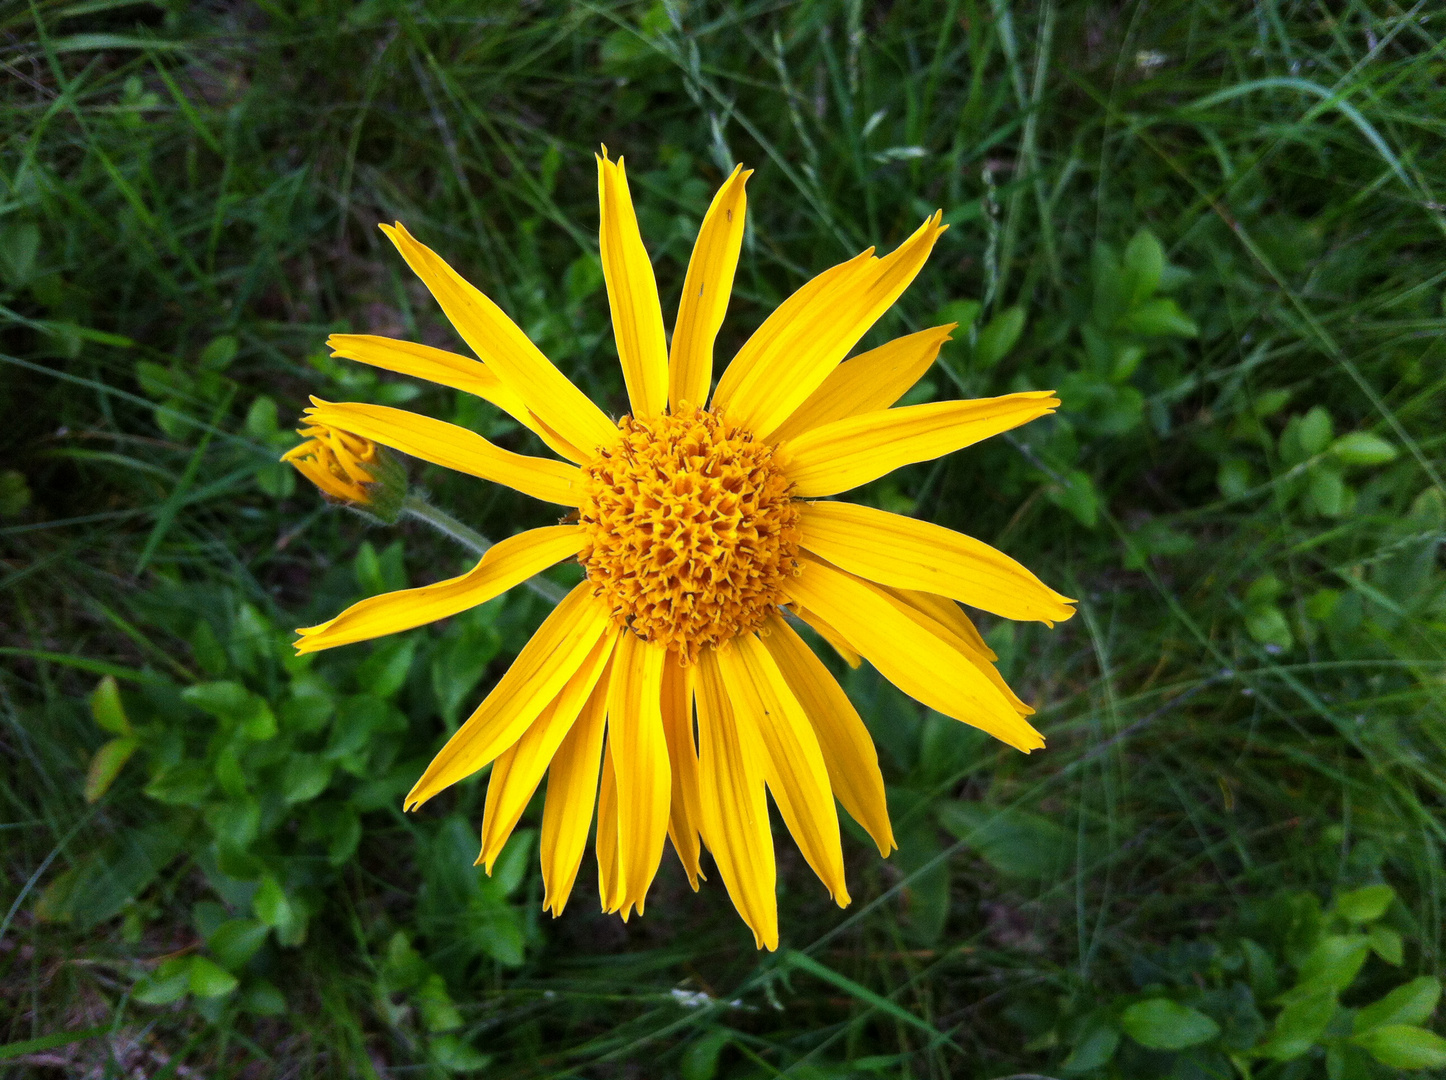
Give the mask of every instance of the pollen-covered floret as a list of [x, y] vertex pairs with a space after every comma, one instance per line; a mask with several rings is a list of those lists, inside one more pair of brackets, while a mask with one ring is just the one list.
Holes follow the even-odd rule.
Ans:
[[799, 510], [790, 501], [787, 480], [773, 459], [773, 449], [714, 413], [688, 406], [670, 415], [621, 421], [622, 438], [585, 468], [585, 491], [579, 514], [590, 541], [579, 557], [597, 596], [610, 606], [615, 619], [645, 640], [675, 649], [687, 663], [695, 660], [701, 646], [715, 646], [757, 628], [781, 601], [783, 583], [796, 572]]

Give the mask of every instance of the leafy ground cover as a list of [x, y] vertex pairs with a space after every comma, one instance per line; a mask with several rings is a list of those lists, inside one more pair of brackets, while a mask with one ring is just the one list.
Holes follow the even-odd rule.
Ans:
[[[1446, 1042], [1433, 1032], [1442, 969], [1446, 470], [1446, 216], [1442, 18], [1430, 5], [865, 3], [144, 3], [39, 0], [0, 6], [6, 76], [0, 84], [0, 601], [2, 609], [0, 1060], [21, 1076], [494, 1076], [1356, 1078], [1446, 1068]], [[1028, 759], [920, 708], [863, 668], [847, 680], [880, 746], [900, 850], [882, 863], [859, 832], [845, 838], [854, 906], [841, 913], [781, 840], [782, 949], [758, 955], [715, 880], [694, 897], [670, 856], [640, 921], [597, 915], [589, 868], [561, 920], [541, 914], [533, 809], [490, 880], [473, 867], [484, 780], [403, 816], [400, 795], [545, 614], [546, 599], [525, 589], [429, 630], [296, 660], [290, 634], [363, 594], [433, 580], [466, 564], [468, 552], [413, 521], [382, 529], [324, 503], [275, 460], [307, 395], [410, 404], [526, 450], [532, 437], [484, 404], [327, 358], [326, 333], [359, 330], [458, 345], [374, 226], [398, 218], [486, 289], [581, 386], [622, 411], [597, 251], [594, 147], [623, 152], [664, 296], [676, 299], [701, 211], [736, 160], [758, 169], [723, 358], [806, 276], [871, 244], [893, 245], [938, 206], [951, 226], [928, 269], [865, 345], [947, 320], [961, 324], [915, 401], [1058, 387], [1062, 411], [1009, 437], [875, 483], [862, 498], [988, 539], [1082, 602], [1079, 617], [1055, 629], [988, 623], [988, 638], [1050, 743]], [[412, 463], [412, 485], [494, 539], [548, 522], [535, 502]]]

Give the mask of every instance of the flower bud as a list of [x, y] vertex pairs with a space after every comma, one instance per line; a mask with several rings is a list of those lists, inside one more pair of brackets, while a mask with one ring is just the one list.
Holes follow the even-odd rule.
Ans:
[[407, 492], [406, 471], [398, 460], [383, 447], [358, 435], [322, 424], [313, 424], [296, 430], [305, 440], [284, 454], [281, 460], [289, 463], [316, 486], [329, 499], [366, 512], [389, 524], [396, 520]]

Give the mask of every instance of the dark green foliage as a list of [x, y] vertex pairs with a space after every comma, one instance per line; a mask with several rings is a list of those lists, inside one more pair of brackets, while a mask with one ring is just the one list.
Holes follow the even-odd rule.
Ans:
[[[0, 127], [0, 790], [6, 897], [0, 912], [0, 1059], [18, 1075], [425, 1076], [931, 1077], [1368, 1078], [1446, 1066], [1440, 1023], [1446, 575], [1442, 575], [1446, 279], [1441, 18], [1429, 5], [915, 3], [136, 3], [0, 4], [6, 48]], [[714, 874], [695, 897], [669, 854], [641, 920], [600, 917], [588, 865], [561, 920], [542, 915], [535, 802], [490, 878], [473, 866], [485, 780], [468, 781], [407, 816], [400, 798], [533, 632], [547, 606], [525, 589], [432, 628], [297, 660], [290, 634], [363, 596], [452, 575], [469, 556], [411, 519], [388, 527], [326, 504], [277, 459], [308, 396], [407, 405], [531, 454], [542, 446], [489, 404], [327, 356], [328, 332], [367, 332], [461, 344], [374, 225], [399, 218], [489, 294], [610, 413], [624, 408], [597, 254], [594, 148], [623, 154], [670, 320], [696, 229], [716, 185], [737, 160], [752, 166], [748, 232], [718, 364], [806, 277], [874, 243], [887, 251], [937, 207], [950, 225], [930, 265], [864, 344], [947, 321], [960, 327], [908, 402], [1058, 388], [1059, 415], [853, 494], [996, 543], [1081, 604], [1059, 628], [980, 621], [1050, 747], [1027, 758], [915, 705], [867, 669], [839, 672], [876, 736], [900, 850], [886, 862], [845, 822], [852, 908], [839, 912], [780, 834], [781, 952], [757, 955]], [[412, 461], [413, 487], [495, 539], [556, 520], [556, 508]]]

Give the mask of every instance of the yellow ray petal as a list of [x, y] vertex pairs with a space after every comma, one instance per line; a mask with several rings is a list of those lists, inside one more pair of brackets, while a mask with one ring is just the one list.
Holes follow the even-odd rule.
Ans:
[[1060, 402], [1049, 391], [1019, 393], [988, 399], [937, 402], [863, 414], [826, 424], [803, 434], [788, 444], [789, 459], [785, 469], [798, 495], [806, 497], [837, 494], [911, 463], [934, 459], [1053, 412]]
[[698, 789], [698, 767], [693, 715], [694, 680], [695, 666], [684, 667], [679, 661], [676, 653], [670, 650], [665, 659], [662, 677], [661, 714], [671, 767], [671, 794], [668, 835], [695, 892], [703, 875], [699, 865], [701, 816]]
[[978, 539], [929, 523], [865, 506], [836, 502], [819, 502], [800, 505], [801, 545], [840, 568], [882, 585], [939, 594], [1009, 619], [1042, 621], [1049, 625], [1074, 615], [1069, 599], [1049, 588], [1022, 564]]
[[708, 847], [736, 909], [754, 934], [757, 947], [777, 950], [778, 930], [774, 852], [766, 801], [763, 770], [755, 740], [758, 736], [742, 725], [729, 704], [714, 650], [705, 648], [700, 654], [696, 702], [698, 707], [700, 799]]
[[696, 406], [706, 403], [711, 384], [714, 345], [727, 309], [744, 233], [746, 210], [745, 182], [753, 173], [738, 166], [717, 192], [702, 223], [690, 259], [671, 344], [669, 364], [669, 400], [674, 412], [685, 402]]
[[946, 598], [923, 592], [880, 587], [893, 601], [930, 632], [942, 637], [970, 659], [1021, 716], [1032, 716], [1036, 711], [1020, 699], [999, 673], [993, 662], [998, 657], [985, 644], [972, 624], [954, 602]]
[[604, 737], [611, 661], [609, 661], [577, 719], [553, 756], [549, 771], [540, 842], [541, 865], [545, 891], [544, 909], [559, 917], [568, 901], [584, 854], [599, 788], [599, 769]]
[[634, 417], [645, 417], [662, 414], [667, 404], [668, 364], [661, 310], [654, 272], [638, 228], [622, 158], [615, 163], [606, 158], [605, 154], [597, 156], [600, 212], [600, 251], [618, 351]]
[[595, 847], [598, 869], [599, 896], [602, 910], [607, 913], [621, 912], [623, 920], [627, 921], [631, 909], [623, 909], [625, 883], [619, 857], [619, 820], [614, 757], [610, 729], [603, 750], [602, 773], [598, 797], [598, 820]]
[[840, 279], [837, 285], [800, 310], [774, 338], [745, 360], [751, 341], [740, 352], [738, 361], [748, 364], [726, 401], [729, 420], [751, 430], [758, 438], [766, 438], [805, 401], [905, 289], [921, 269], [939, 235], [943, 232], [937, 212], [889, 256], [864, 264], [859, 273]]
[[423, 344], [371, 335], [333, 334], [326, 340], [333, 357], [340, 357], [457, 389], [480, 397], [506, 412], [524, 426], [535, 432], [554, 451], [579, 464], [585, 464], [590, 458], [558, 436], [532, 414], [521, 397], [501, 380], [497, 373], [477, 360]]
[[625, 918], [633, 905], [643, 914], [646, 895], [658, 868], [667, 831], [672, 784], [668, 751], [660, 709], [662, 671], [666, 651], [662, 646], [648, 644], [630, 632], [621, 635], [611, 685], [609, 705], [608, 738], [615, 773], [618, 803], [617, 860], [620, 873], [621, 906]]
[[974, 624], [965, 614], [958, 604], [945, 597], [921, 591], [892, 588], [885, 588], [887, 592], [931, 617], [964, 641], [973, 652], [992, 662], [998, 659], [997, 655], [989, 646]]
[[866, 829], [885, 858], [896, 847], [887, 810], [885, 787], [872, 737], [847, 696], [827, 668], [778, 613], [769, 616], [764, 643], [807, 716], [816, 734], [833, 792], [851, 816]]
[[451, 616], [492, 599], [552, 565], [580, 552], [587, 539], [579, 526], [554, 526], [531, 530], [493, 545], [470, 572], [435, 584], [383, 594], [360, 601], [325, 623], [298, 629], [303, 638], [293, 644], [300, 655], [403, 631]]
[[576, 507], [581, 501], [582, 473], [576, 466], [557, 461], [516, 454], [496, 446], [480, 435], [462, 427], [400, 409], [359, 403], [329, 403], [313, 397], [313, 406], [304, 413], [312, 421], [338, 427], [401, 452], [464, 473], [508, 486], [543, 501]]
[[1041, 735], [1017, 714], [1012, 705], [973, 662], [950, 641], [929, 630], [879, 588], [806, 555], [800, 559], [802, 573], [787, 584], [790, 595], [828, 619], [883, 676], [927, 707], [976, 727], [1027, 753], [1044, 745]]
[[421, 278], [467, 344], [526, 403], [528, 408], [571, 445], [586, 453], [617, 441], [618, 428], [598, 407], [576, 388], [536, 347], [502, 310], [399, 224], [381, 227], [416, 274]]
[[873, 257], [874, 248], [870, 248], [851, 259], [827, 269], [804, 284], [778, 306], [740, 349], [721, 376], [712, 399], [712, 409], [729, 411], [730, 419], [735, 396], [758, 379], [756, 372], [761, 363], [784, 347], [779, 343], [791, 340], [790, 327], [807, 312], [824, 304], [844, 286], [864, 274], [879, 261]]
[[516, 741], [580, 668], [597, 643], [611, 627], [610, 613], [592, 597], [589, 582], [578, 584], [548, 616], [489, 695], [435, 757], [406, 798], [405, 808], [412, 811], [442, 790], [483, 767]]
[[490, 876], [495, 861], [515, 827], [559, 747], [568, 734], [610, 660], [616, 640], [616, 634], [605, 634], [562, 690], [514, 745], [496, 758], [489, 779], [481, 833], [481, 851], [477, 860]]
[[794, 614], [811, 628], [830, 645], [851, 668], [858, 668], [863, 659], [848, 643], [839, 632], [815, 613], [794, 602], [791, 606]]
[[845, 881], [838, 822], [827, 769], [814, 730], [767, 648], [751, 632], [734, 638], [730, 649], [716, 654], [719, 670], [735, 716], [744, 716], [759, 736], [764, 749], [765, 777], [783, 818], [805, 858], [841, 908], [850, 902]]
[[934, 362], [941, 347], [957, 324], [951, 323], [901, 337], [841, 363], [771, 436], [775, 442], [786, 441], [823, 424], [863, 413], [888, 409], [918, 381]]

